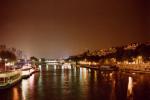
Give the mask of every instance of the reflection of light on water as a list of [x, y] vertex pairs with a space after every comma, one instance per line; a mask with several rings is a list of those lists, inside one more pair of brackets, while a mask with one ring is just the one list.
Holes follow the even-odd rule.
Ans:
[[82, 68], [80, 68], [80, 80], [82, 80]]
[[31, 90], [32, 88], [33, 90], [34, 82], [34, 75], [32, 75], [29, 80]]
[[133, 86], [133, 79], [134, 78], [130, 77], [128, 79], [128, 89], [127, 96], [130, 97], [131, 96], [133, 91], [132, 92]]
[[86, 68], [84, 68], [82, 74], [84, 79], [87, 79], [87, 72]]
[[74, 75], [76, 75], [76, 68], [74, 68]]
[[88, 76], [88, 70], [85, 68], [80, 68], [80, 80], [85, 79], [83, 80], [87, 80]]
[[28, 81], [26, 80], [22, 80], [22, 94], [23, 100], [26, 100], [26, 95], [28, 91], [29, 93], [28, 89], [29, 85], [28, 86]]
[[42, 66], [40, 65], [39, 65], [39, 66], [40, 71]]
[[88, 69], [89, 72], [91, 72], [91, 69]]
[[35, 75], [34, 74], [31, 76], [30, 77], [28, 80], [22, 80], [22, 86], [21, 84], [22, 94], [22, 100], [27, 100], [27, 95], [29, 95], [29, 94], [34, 92], [34, 85], [35, 79], [34, 81]]
[[56, 70], [56, 65], [54, 65], [54, 70]]
[[112, 83], [112, 87], [111, 96], [111, 100], [116, 100], [116, 78], [113, 77], [113, 72], [111, 73], [109, 73], [110, 80]]
[[41, 88], [43, 84], [42, 83], [42, 76], [40, 76], [38, 82], [38, 84]]
[[46, 71], [48, 71], [48, 64], [46, 64]]
[[109, 75], [112, 79], [112, 73], [109, 73]]
[[94, 71], [94, 80], [97, 81], [97, 71]]
[[14, 88], [13, 91], [13, 100], [19, 100], [19, 94], [17, 88]]
[[70, 66], [69, 64], [68, 69], [71, 69], [71, 65]]
[[109, 76], [111, 81], [113, 79], [112, 75], [113, 77], [113, 73], [110, 73]]
[[71, 69], [71, 64], [69, 63], [65, 63], [62, 65], [62, 69]]

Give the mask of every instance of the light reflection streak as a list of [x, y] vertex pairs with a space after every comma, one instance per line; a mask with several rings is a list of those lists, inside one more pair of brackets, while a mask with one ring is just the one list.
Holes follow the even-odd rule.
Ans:
[[32, 75], [29, 80], [31, 90], [32, 89], [34, 88], [34, 75]]
[[87, 70], [90, 72], [91, 72], [91, 69]]
[[87, 77], [86, 68], [83, 68], [83, 70], [82, 75], [84, 80], [86, 80]]
[[65, 69], [71, 69], [71, 64], [70, 63], [66, 63], [62, 65], [62, 68]]
[[29, 92], [28, 89], [29, 85], [27, 80], [22, 80], [22, 96], [23, 100], [27, 100], [26, 99], [27, 92]]
[[113, 77], [113, 72], [111, 73], [109, 73], [109, 77], [112, 85], [111, 98], [111, 100], [116, 100], [116, 90], [115, 92], [116, 88], [116, 78]]
[[46, 64], [46, 71], [48, 71], [48, 64]]
[[42, 66], [40, 64], [39, 66], [40, 72], [42, 69], [41, 70]]
[[80, 68], [80, 80], [82, 80], [82, 68]]
[[130, 77], [128, 79], [128, 89], [127, 94], [128, 98], [131, 98], [132, 96], [133, 90], [132, 92], [133, 86], [133, 79], [134, 78]]
[[94, 71], [94, 81], [97, 81], [97, 71]]
[[17, 88], [14, 88], [13, 91], [13, 100], [19, 100], [19, 94]]
[[56, 70], [56, 65], [54, 65], [54, 70]]
[[113, 73], [109, 73], [110, 80], [114, 79], [113, 78]]
[[87, 80], [88, 78], [88, 72], [87, 68], [80, 68], [80, 80]]
[[78, 69], [74, 68], [74, 74], [75, 76], [77, 71], [76, 70]]

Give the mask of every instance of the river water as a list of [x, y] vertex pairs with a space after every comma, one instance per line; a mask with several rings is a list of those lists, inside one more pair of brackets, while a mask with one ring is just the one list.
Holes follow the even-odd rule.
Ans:
[[40, 68], [41, 72], [33, 74], [30, 78], [26, 79], [24, 79], [19, 83], [13, 87], [5, 90], [0, 90], [0, 100], [150, 100], [150, 74], [136, 74], [134, 73], [132, 74], [120, 72], [109, 72], [93, 70], [88, 69], [84, 68], [69, 67], [65, 67], [53, 65], [47, 65], [43, 66], [40, 66]]

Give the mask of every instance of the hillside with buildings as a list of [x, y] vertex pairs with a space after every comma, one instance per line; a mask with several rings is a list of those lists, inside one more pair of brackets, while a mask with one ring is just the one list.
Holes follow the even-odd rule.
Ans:
[[68, 60], [73, 61], [77, 62], [75, 63], [86, 62], [90, 62], [90, 63], [94, 62], [98, 64], [137, 64], [148, 63], [150, 60], [150, 42], [146, 42], [144, 43], [131, 43], [123, 46], [113, 47], [107, 49], [103, 49], [92, 51], [89, 50], [83, 53], [78, 55], [72, 56], [69, 57]]

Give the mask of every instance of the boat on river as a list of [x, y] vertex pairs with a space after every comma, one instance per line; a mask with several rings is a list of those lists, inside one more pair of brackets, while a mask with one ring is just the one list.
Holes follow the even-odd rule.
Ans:
[[22, 75], [21, 75], [23, 79], [26, 78], [30, 77], [29, 76], [33, 74], [34, 70], [33, 69], [30, 65], [24, 65], [21, 70], [22, 71]]
[[21, 70], [15, 70], [11, 71], [8, 71], [0, 72], [0, 89], [3, 89], [8, 88], [14, 85], [22, 79], [21, 76]]
[[33, 67], [30, 65], [24, 65], [21, 70], [22, 70], [22, 78], [24, 79], [30, 77], [33, 73], [38, 72], [40, 71], [38, 67], [34, 66]]

